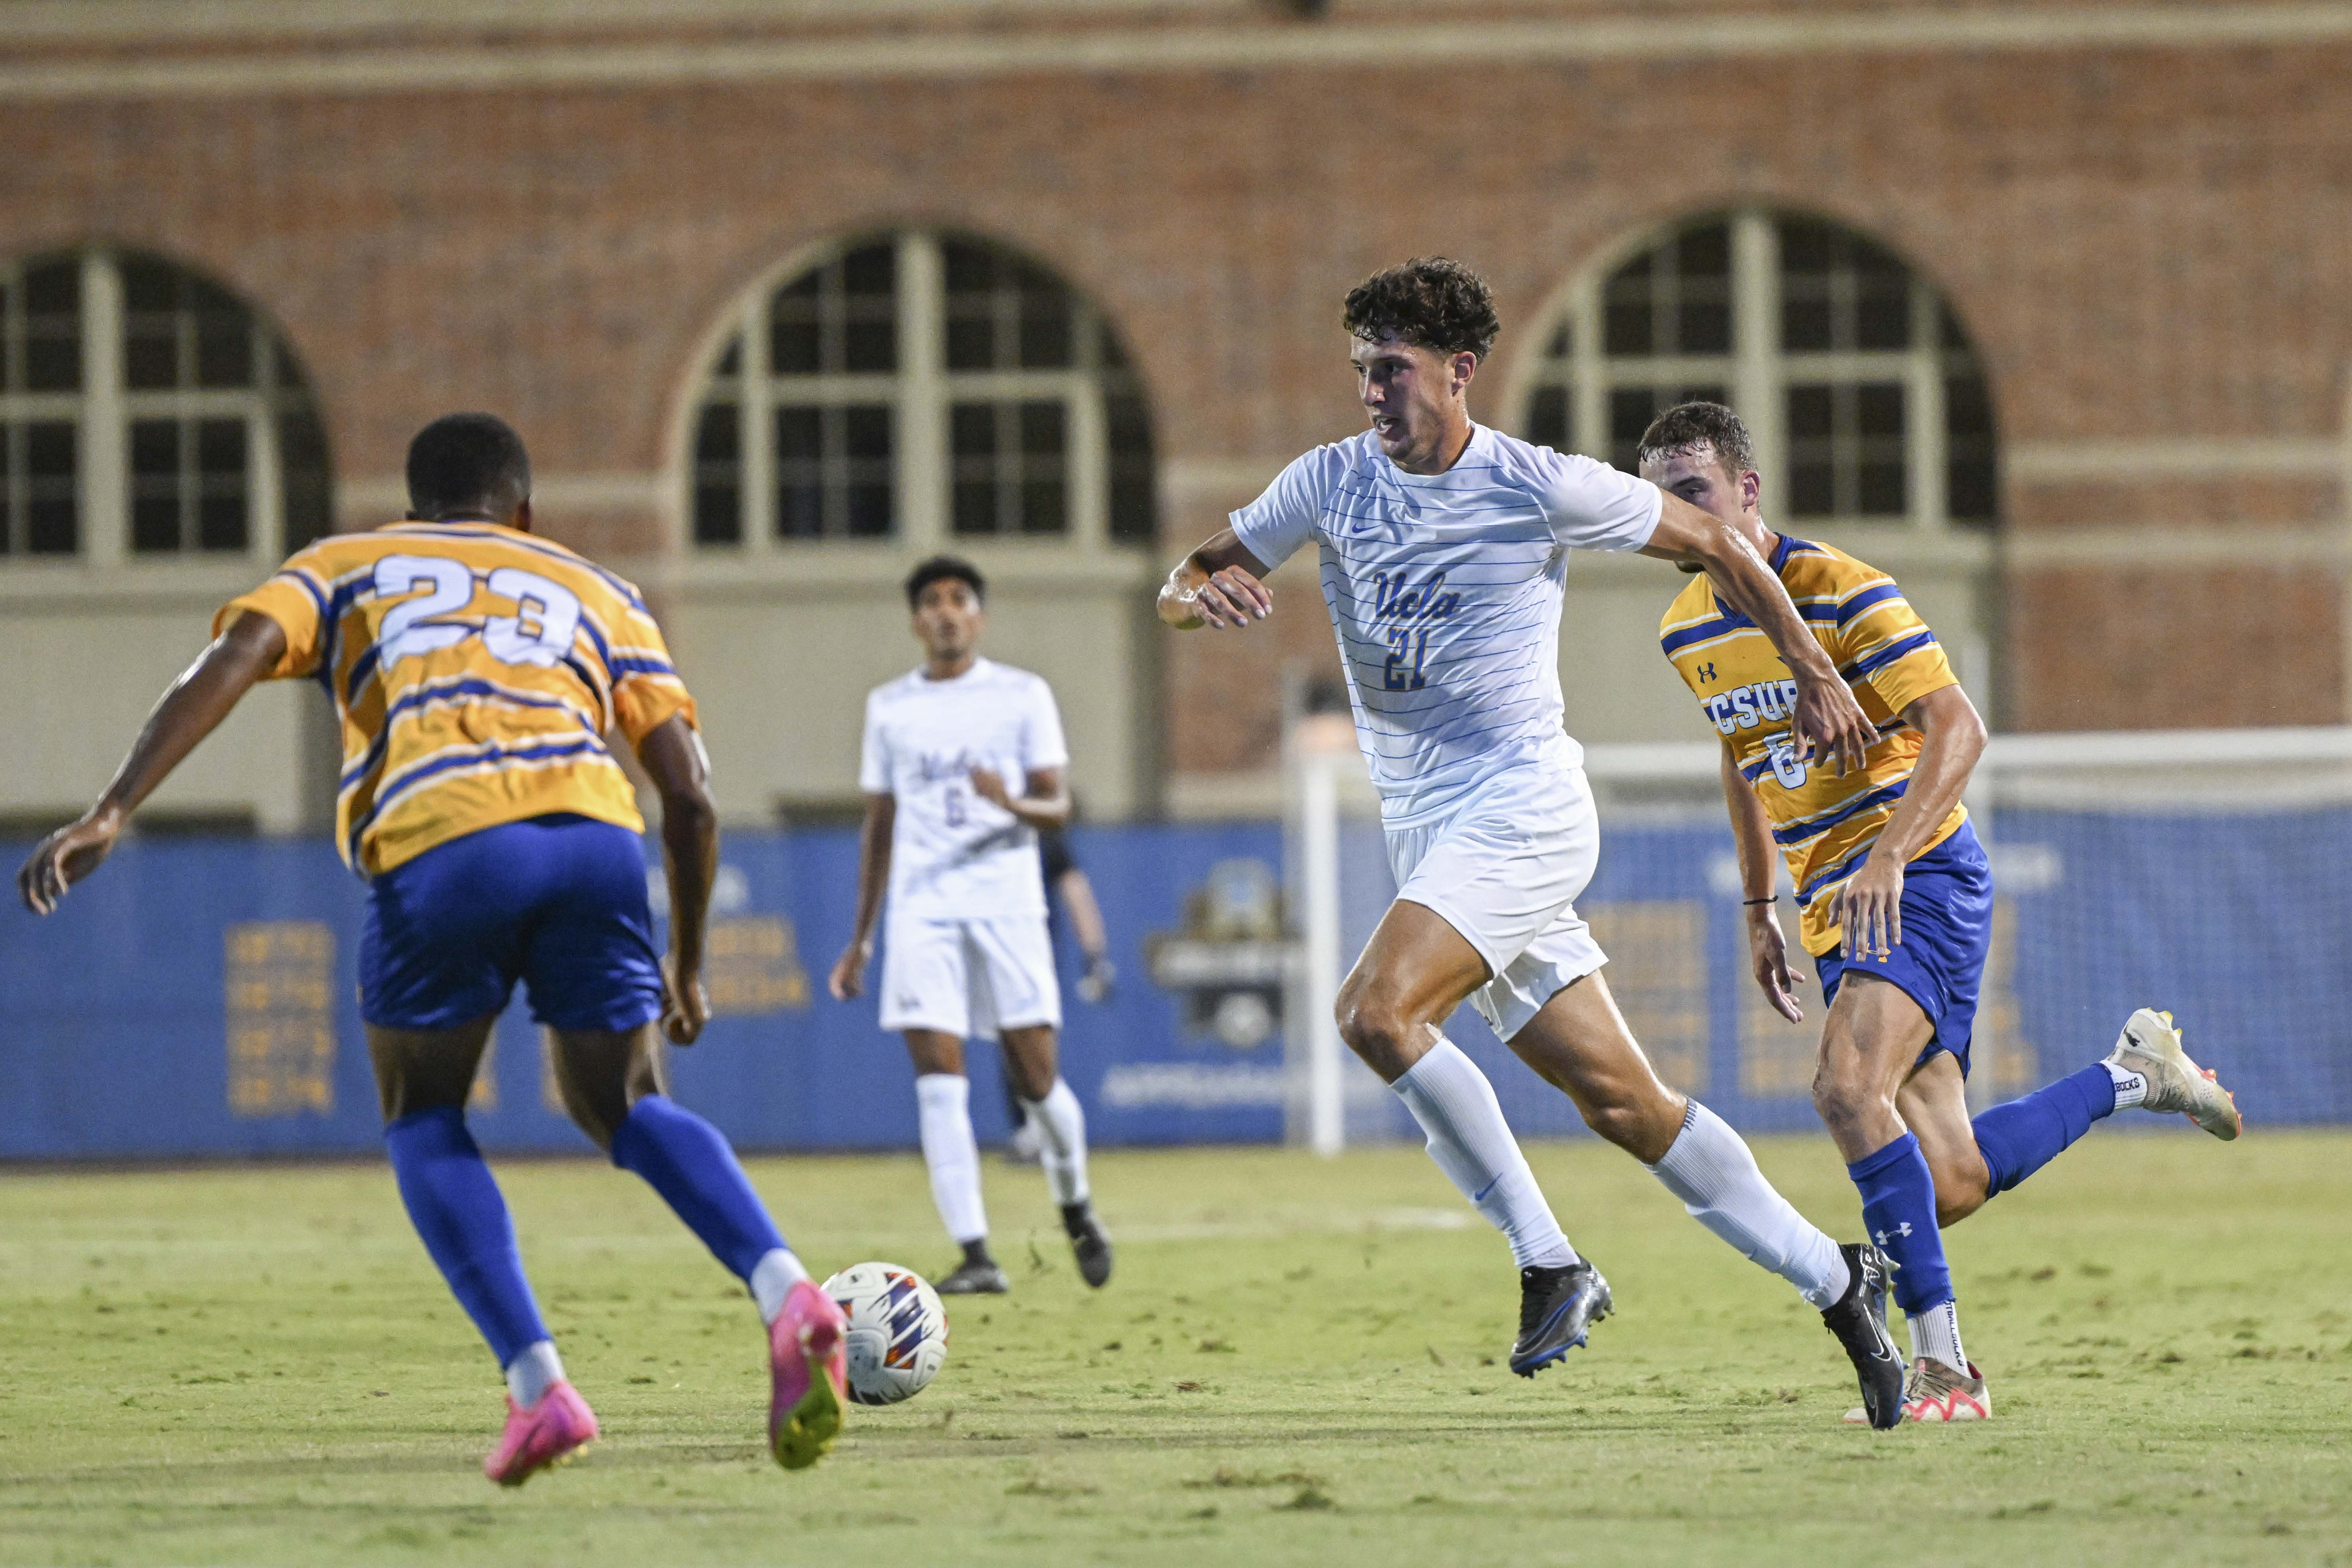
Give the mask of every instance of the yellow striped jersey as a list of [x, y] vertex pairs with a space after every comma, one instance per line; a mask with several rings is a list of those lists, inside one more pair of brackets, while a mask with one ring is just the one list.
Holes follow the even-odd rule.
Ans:
[[215, 619], [215, 635], [249, 609], [268, 616], [284, 630], [288, 650], [270, 678], [313, 677], [329, 689], [341, 723], [343, 760], [337, 811], [339, 849], [362, 875], [381, 874], [448, 839], [508, 822], [551, 813], [573, 813], [643, 831], [633, 788], [604, 740], [616, 726], [633, 744], [676, 713], [695, 714], [657, 627], [635, 586], [561, 545], [497, 523], [405, 522], [362, 533], [330, 536], [295, 554], [264, 584], [224, 606]]
[[[1814, 955], [1829, 952], [1841, 942], [1827, 893], [1858, 869], [1904, 795], [1923, 742], [1901, 711], [1925, 694], [1958, 683], [1942, 649], [1889, 576], [1833, 548], [1782, 535], [1769, 559], [1798, 609], [1879, 731], [1862, 768], [1840, 777], [1834, 765], [1797, 761], [1791, 738], [1796, 685], [1762, 629], [1717, 597], [1711, 579], [1698, 574], [1667, 609], [1661, 625], [1662, 647], [1762, 801], [1798, 893], [1803, 945]], [[1957, 805], [1922, 847], [1922, 853], [1958, 831], [1967, 815]]]

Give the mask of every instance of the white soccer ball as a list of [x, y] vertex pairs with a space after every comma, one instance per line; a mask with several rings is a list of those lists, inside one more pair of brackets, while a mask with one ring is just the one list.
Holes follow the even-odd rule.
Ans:
[[942, 1303], [930, 1285], [909, 1269], [882, 1262], [862, 1262], [834, 1275], [821, 1289], [843, 1309], [848, 1326], [845, 1341], [846, 1378], [850, 1395], [857, 1403], [873, 1405], [895, 1404], [913, 1396], [931, 1382], [945, 1361], [950, 1329]]

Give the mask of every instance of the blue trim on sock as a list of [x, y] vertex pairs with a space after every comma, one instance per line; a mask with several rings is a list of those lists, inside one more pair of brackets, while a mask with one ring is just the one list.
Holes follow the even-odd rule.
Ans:
[[662, 1095], [649, 1095], [637, 1101], [614, 1135], [612, 1163], [643, 1177], [730, 1271], [747, 1281], [761, 1257], [786, 1245], [724, 1137], [708, 1121]]
[[1989, 1194], [2005, 1192], [2031, 1175], [2084, 1134], [2093, 1122], [2114, 1113], [2116, 1098], [2114, 1079], [2103, 1063], [2086, 1068], [2021, 1098], [1989, 1110], [1973, 1121], [1974, 1136], [1990, 1172]]
[[1895, 1298], [1906, 1314], [1920, 1313], [1955, 1299], [1937, 1224], [1932, 1175], [1915, 1136], [1907, 1131], [1893, 1142], [1846, 1167], [1863, 1199], [1865, 1225], [1871, 1238], [1898, 1264], [1892, 1283]]
[[528, 1345], [549, 1339], [523, 1270], [507, 1205], [457, 1107], [442, 1107], [413, 1113], [388, 1125], [383, 1137], [403, 1202], [422, 1241], [456, 1297], [489, 1345], [502, 1370]]

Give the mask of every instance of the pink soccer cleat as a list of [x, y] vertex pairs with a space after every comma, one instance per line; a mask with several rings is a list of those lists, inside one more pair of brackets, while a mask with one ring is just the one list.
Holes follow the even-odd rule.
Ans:
[[787, 1470], [812, 1467], [828, 1451], [842, 1427], [846, 1391], [845, 1341], [846, 1321], [841, 1308], [813, 1283], [803, 1280], [794, 1285], [769, 1331], [773, 1384], [769, 1433], [775, 1460]]
[[565, 1460], [600, 1434], [593, 1411], [567, 1381], [559, 1381], [550, 1385], [537, 1403], [526, 1411], [508, 1397], [508, 1416], [499, 1443], [483, 1462], [485, 1475], [501, 1486], [519, 1487], [538, 1471]]

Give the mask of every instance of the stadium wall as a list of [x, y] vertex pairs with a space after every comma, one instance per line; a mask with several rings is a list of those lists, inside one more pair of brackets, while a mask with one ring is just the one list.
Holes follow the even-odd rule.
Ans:
[[[513, 416], [535, 446], [546, 526], [647, 584], [711, 712], [722, 806], [736, 822], [849, 793], [861, 687], [900, 663], [898, 546], [829, 545], [748, 574], [683, 544], [686, 415], [711, 336], [746, 289], [810, 245], [913, 222], [968, 227], [1040, 258], [1104, 310], [1131, 346], [1153, 410], [1161, 507], [1160, 546], [1085, 558], [1023, 539], [978, 550], [1001, 584], [1000, 647], [1056, 676], [1082, 741], [1080, 784], [1104, 816], [1270, 810], [1284, 667], [1330, 671], [1330, 640], [1300, 572], [1268, 637], [1174, 639], [1148, 622], [1147, 588], [1170, 550], [1206, 534], [1297, 451], [1360, 426], [1332, 338], [1335, 300], [1370, 268], [1421, 250], [1461, 253], [1494, 281], [1507, 322], [1522, 328], [1598, 258], [1675, 216], [1748, 202], [1832, 216], [1895, 247], [1952, 302], [1989, 373], [2002, 456], [2000, 533], [1990, 542], [1859, 528], [1831, 536], [1935, 597], [1947, 639], [1983, 638], [2000, 679], [2004, 729], [2328, 723], [2347, 714], [2347, 363], [2352, 363], [2352, 14], [2342, 5], [2021, 4], [1977, 8], [1727, 5], [1696, 17], [1593, 0], [1535, 16], [1507, 5], [1339, 4], [1318, 20], [1244, 4], [830, 6], [678, 4], [607, 8], [541, 1], [503, 8], [495, 32], [455, 5], [16, 5], [0, 25], [0, 254], [137, 245], [215, 276], [287, 333], [325, 416], [343, 527], [394, 515], [404, 441], [433, 412], [487, 405]], [[211, 607], [251, 573], [204, 562], [31, 562], [0, 561], [0, 654], [44, 677], [0, 689], [0, 726], [51, 738], [58, 703], [88, 717], [89, 738], [42, 743], [0, 773], [0, 813], [20, 820], [71, 810], [100, 785], [123, 722], [202, 639]], [[1594, 741], [1681, 738], [1690, 716], [1647, 644], [1670, 580], [1618, 563], [1580, 563], [1567, 636], [1571, 724]], [[277, 718], [212, 751], [163, 804], [247, 809], [265, 828], [316, 819], [298, 720]], [[1535, 344], [1507, 333], [1490, 374], [1498, 391]]]
[[[0, 1160], [56, 1160], [367, 1153], [380, 1139], [354, 986], [363, 891], [322, 841], [132, 841], [47, 921], [16, 919], [0, 951]], [[2352, 855], [2352, 810], [2335, 806], [2253, 812], [2002, 811], [1991, 834], [2000, 898], [1977, 1031], [1994, 1095], [2004, 1099], [2104, 1055], [2123, 1018], [2142, 1005], [2175, 1009], [2197, 1056], [2232, 1087], [2251, 1126], [2352, 1121], [2352, 1024], [2336, 1003], [2352, 908], [2337, 868]], [[1303, 1135], [1304, 1059], [1285, 1042], [1298, 973], [1281, 899], [1282, 833], [1262, 825], [1081, 828], [1076, 845], [1099, 895], [1121, 979], [1108, 1005], [1067, 998], [1063, 1066], [1102, 1145], [1274, 1142]], [[823, 976], [845, 939], [856, 847], [848, 830], [730, 834], [718, 886], [709, 980], [717, 1016], [699, 1045], [674, 1053], [677, 1092], [749, 1149], [911, 1148], [918, 1142], [910, 1068], [901, 1044], [878, 1031], [873, 997], [839, 1005], [822, 994]], [[1770, 1014], [1748, 977], [1738, 878], [1726, 829], [1713, 820], [1611, 826], [1597, 881], [1580, 905], [1612, 956], [1610, 985], [1663, 1076], [1747, 1130], [1808, 1130], [1816, 1021], [1791, 1027]], [[520, 1002], [502, 1018], [473, 1106], [479, 1138], [496, 1150], [584, 1152], [589, 1146], [555, 1109], [536, 1031]], [[1465, 1007], [1448, 1032], [1488, 1068], [1515, 1125], [1528, 1137], [1583, 1135], [1571, 1105], [1516, 1061]], [[1349, 828], [1349, 956], [1388, 898], [1375, 829]], [[1351, 1139], [1411, 1135], [1395, 1097], [1352, 1060], [1346, 1065]], [[1006, 1131], [994, 1052], [973, 1050], [974, 1116], [983, 1141]]]

